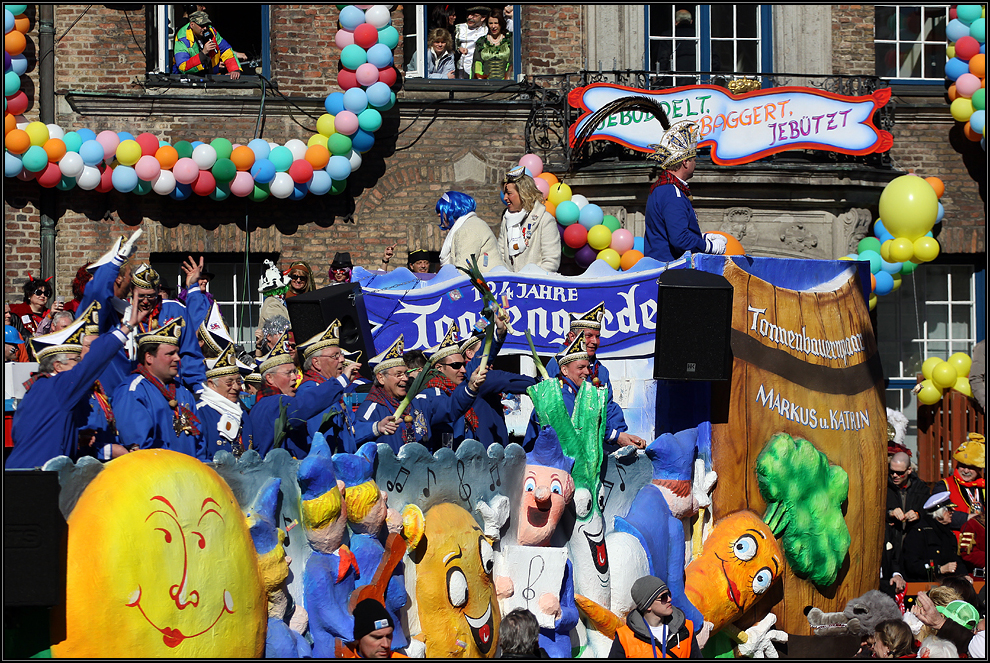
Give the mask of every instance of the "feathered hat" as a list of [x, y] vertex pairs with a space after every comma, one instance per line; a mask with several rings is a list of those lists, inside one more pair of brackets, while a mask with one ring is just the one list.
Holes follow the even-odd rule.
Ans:
[[698, 125], [688, 120], [684, 120], [673, 125], [664, 133], [659, 144], [652, 144], [648, 146], [656, 151], [652, 154], [647, 156], [648, 160], [658, 161], [663, 169], [667, 169], [680, 162], [696, 156], [699, 133]]

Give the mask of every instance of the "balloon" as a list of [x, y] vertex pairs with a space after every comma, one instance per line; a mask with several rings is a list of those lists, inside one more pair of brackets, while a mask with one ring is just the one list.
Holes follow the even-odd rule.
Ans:
[[351, 136], [360, 128], [360, 124], [356, 114], [348, 110], [344, 110], [335, 116], [335, 127], [338, 133], [347, 136]]
[[884, 271], [880, 271], [875, 276], [876, 286], [875, 291], [878, 296], [884, 296], [890, 293], [893, 289], [893, 278], [891, 274]]
[[338, 73], [337, 80], [339, 86], [344, 90], [348, 90], [359, 86], [354, 71], [342, 68]]
[[15, 19], [13, 14], [6, 8], [4, 8], [4, 34], [8, 33], [15, 29]]
[[218, 183], [214, 191], [209, 196], [211, 199], [220, 201], [224, 200], [229, 197], [231, 193], [230, 191], [229, 184], [222, 183]]
[[86, 141], [81, 145], [79, 154], [83, 159], [85, 166], [95, 166], [103, 161], [105, 152], [103, 147], [96, 139]]
[[97, 142], [104, 148], [104, 154], [103, 158], [107, 160], [111, 159], [115, 154], [117, 148], [120, 142], [118, 135], [114, 132], [107, 130], [100, 132], [96, 138]]
[[363, 159], [361, 155], [357, 152], [352, 149], [344, 153], [350, 163], [352, 172], [357, 170], [361, 167]]
[[929, 262], [935, 259], [940, 254], [940, 247], [936, 239], [928, 237], [922, 237], [914, 241], [914, 258], [922, 262]]
[[962, 97], [959, 97], [950, 104], [950, 112], [955, 121], [964, 122], [968, 120], [975, 110], [970, 99]]
[[919, 402], [925, 405], [933, 405], [941, 400], [942, 396], [941, 390], [933, 384], [931, 380], [925, 380], [921, 383], [922, 387], [917, 396]]
[[278, 146], [271, 150], [268, 160], [274, 165], [276, 172], [286, 172], [294, 160], [292, 152], [286, 146]]
[[945, 66], [945, 75], [947, 79], [954, 81], [961, 75], [969, 71], [968, 63], [956, 57], [948, 59]]
[[75, 178], [67, 177], [63, 175], [59, 183], [56, 187], [59, 190], [64, 191], [68, 191], [76, 186], [76, 182]]
[[561, 248], [561, 252], [564, 257], [572, 259], [575, 258], [576, 250], [565, 244], [562, 244]]
[[900, 272], [902, 268], [900, 261], [889, 261], [885, 259], [881, 256], [881, 271], [892, 275]]
[[118, 163], [127, 166], [132, 166], [138, 162], [142, 155], [142, 151], [140, 145], [134, 140], [127, 139], [119, 143], [115, 152]]
[[78, 132], [73, 131], [67, 133], [62, 140], [65, 142], [67, 151], [71, 152], [78, 153], [83, 141], [82, 138]]
[[134, 168], [135, 172], [140, 180], [149, 182], [154, 181], [157, 176], [161, 171], [161, 165], [157, 159], [153, 156], [147, 155], [143, 155], [137, 162]]
[[76, 183], [79, 188], [83, 190], [94, 190], [100, 181], [100, 170], [94, 166], [85, 165], [81, 173], [76, 179]]
[[620, 264], [620, 268], [625, 271], [630, 269], [644, 257], [643, 253], [635, 249], [631, 249], [621, 254]]
[[374, 25], [367, 23], [362, 23], [355, 28], [353, 32], [353, 42], [363, 49], [368, 49], [377, 44], [378, 38], [378, 32]]
[[985, 111], [981, 110], [977, 110], [969, 117], [969, 123], [972, 131], [979, 135], [984, 132], [985, 124]]
[[307, 147], [305, 143], [299, 139], [294, 138], [287, 141], [284, 146], [290, 153], [293, 161], [304, 159]]
[[328, 138], [327, 146], [332, 155], [346, 155], [352, 151], [352, 141], [348, 136], [341, 133], [336, 133]]
[[154, 180], [152, 180], [152, 188], [154, 192], [160, 195], [168, 195], [176, 188], [176, 181], [172, 172], [167, 170], [161, 170]]
[[343, 28], [350, 31], [355, 31], [358, 26], [365, 22], [365, 13], [353, 5], [346, 5], [340, 10], [339, 21]]
[[217, 183], [212, 173], [208, 170], [201, 170], [196, 180], [192, 185], [192, 189], [194, 193], [200, 196], [210, 196], [216, 189]]
[[932, 377], [934, 368], [942, 362], [943, 360], [937, 357], [930, 357], [923, 362], [921, 369], [922, 373], [925, 378], [930, 380]]
[[985, 54], [981, 53], [973, 56], [969, 62], [969, 72], [979, 78], [985, 78], [986, 71]]
[[355, 43], [342, 49], [340, 55], [340, 62], [343, 67], [349, 70], [353, 71], [363, 64], [367, 63], [367, 51]]
[[225, 138], [220, 137], [213, 139], [210, 143], [210, 145], [214, 150], [218, 159], [229, 159], [232, 152], [233, 147], [230, 141]]
[[44, 149], [40, 146], [36, 145], [31, 145], [24, 153], [22, 157], [23, 168], [27, 171], [33, 173], [38, 173], [44, 170], [49, 163], [48, 156]]
[[580, 214], [580, 210], [573, 200], [566, 200], [557, 205], [555, 212], [556, 221], [565, 226], [570, 226], [578, 221]]
[[609, 247], [600, 251], [597, 256], [597, 259], [601, 259], [614, 269], [618, 270], [620, 267], [621, 261], [619, 253]]
[[254, 190], [254, 180], [248, 172], [240, 171], [236, 173], [234, 180], [231, 181], [230, 186], [231, 193], [239, 197], [246, 197]]
[[41, 186], [45, 188], [54, 188], [60, 183], [62, 176], [57, 163], [48, 163], [44, 169], [37, 175], [36, 179]]
[[951, 388], [963, 394], [968, 397], [972, 397], [973, 395], [971, 386], [968, 377], [959, 376]]
[[958, 352], [950, 356], [947, 362], [955, 368], [958, 376], [963, 376], [968, 377], [971, 369], [972, 361], [968, 354]]
[[549, 194], [550, 184], [545, 180], [538, 177], [534, 179], [537, 189], [541, 192], [544, 202]]
[[393, 26], [390, 25], [379, 30], [379, 42], [387, 46], [391, 49], [395, 49], [397, 47], [399, 40], [399, 34], [397, 29]]
[[370, 85], [366, 91], [368, 102], [372, 107], [381, 107], [386, 105], [390, 102], [392, 93], [388, 85], [381, 82], [377, 82]]
[[172, 171], [175, 176], [176, 181], [181, 184], [191, 184], [197, 180], [199, 175], [200, 170], [198, 165], [190, 158], [187, 157], [179, 159], [173, 167]]
[[909, 275], [915, 271], [919, 264], [912, 259], [902, 263], [903, 266], [901, 274], [904, 275]]
[[23, 114], [29, 108], [29, 100], [23, 90], [22, 90], [7, 100], [7, 112], [16, 116]]
[[[369, 86], [375, 83], [379, 82], [379, 69], [373, 64], [369, 62], [361, 65], [355, 70], [355, 78], [358, 84], [365, 86]], [[360, 90], [360, 88], [351, 88], [355, 90]]]
[[887, 185], [881, 194], [879, 204], [879, 216], [883, 219], [886, 229], [896, 237], [905, 237], [913, 241], [932, 229], [937, 214], [938, 200], [933, 188], [921, 178], [913, 175], [904, 175], [896, 178]]
[[[589, 229], [597, 225], [602, 225], [604, 218], [604, 214], [602, 210], [598, 205], [589, 203], [580, 210], [580, 216], [579, 220], [582, 225]], [[607, 230], [609, 229], [603, 225]]]
[[533, 174], [534, 177], [539, 176], [543, 171], [544, 166], [541, 158], [534, 154], [528, 153], [519, 159], [519, 165], [529, 169]]
[[558, 183], [558, 178], [553, 174], [548, 172], [544, 172], [536, 177], [546, 180], [551, 186]]
[[859, 254], [859, 260], [870, 262], [870, 270], [872, 274], [878, 273], [881, 269], [881, 263], [882, 259], [878, 252], [869, 250]]
[[319, 134], [328, 137], [336, 132], [335, 127], [334, 116], [326, 112], [325, 114], [321, 115], [317, 122], [317, 130]]
[[588, 244], [598, 252], [610, 245], [612, 233], [604, 225], [598, 224], [588, 230]]
[[345, 180], [351, 174], [352, 170], [351, 164], [345, 156], [339, 155], [335, 155], [330, 157], [326, 166], [325, 170], [333, 180]]
[[[579, 209], [582, 209], [589, 204], [590, 201], [584, 196], [580, 194], [572, 194], [570, 201], [575, 203]], [[533, 181], [539, 181], [543, 179], [539, 177], [535, 177]]]
[[[397, 78], [398, 78], [397, 71], [393, 65], [388, 67], [380, 68], [378, 80], [384, 83], [390, 87], [396, 84]], [[394, 97], [393, 102], [394, 104]]]
[[982, 13], [981, 5], [958, 5], [956, 9], [958, 20], [966, 25], [970, 25], [974, 21], [980, 18]]
[[155, 158], [159, 163], [161, 168], [166, 169], [172, 169], [179, 159], [179, 155], [176, 149], [168, 144], [167, 145], [159, 147], [155, 154]]
[[336, 46], [340, 49], [342, 49], [350, 45], [355, 44], [355, 32], [348, 30], [342, 28], [337, 31], [334, 38]]
[[365, 20], [377, 29], [382, 29], [389, 25], [391, 20], [389, 11], [387, 6], [381, 5], [374, 5], [365, 12]]
[[290, 175], [284, 172], [278, 172], [275, 176], [270, 185], [269, 189], [271, 194], [277, 198], [282, 199], [287, 198], [292, 192], [294, 183]]
[[577, 250], [575, 254], [575, 260], [579, 267], [586, 269], [597, 257], [598, 252], [588, 245], [586, 244]]
[[41, 147], [49, 140], [50, 136], [47, 125], [41, 122], [35, 121], [28, 124], [25, 130], [29, 137], [32, 145]]
[[573, 249], [578, 249], [586, 245], [588, 233], [586, 229], [579, 224], [573, 224], [566, 227], [562, 239], [566, 245]]
[[140, 156], [144, 156], [149, 155], [154, 156], [159, 148], [159, 142], [156, 136], [150, 133], [146, 132], [138, 135], [134, 140], [140, 149]]
[[963, 37], [970, 35], [970, 26], [957, 19], [953, 19], [948, 24], [946, 28], [946, 36], [948, 41], [957, 42]]
[[604, 215], [603, 219], [602, 224], [606, 226], [610, 231], [615, 232], [621, 228], [621, 224], [615, 216], [611, 215]]
[[211, 145], [203, 144], [194, 148], [192, 158], [200, 170], [209, 170], [216, 163], [217, 157], [216, 151]]
[[[367, 53], [368, 63], [372, 64], [378, 69], [386, 68], [392, 65], [394, 61], [394, 57], [391, 49], [384, 44], [375, 44], [369, 48]], [[376, 78], [377, 80], [377, 71]]]
[[967, 35], [959, 39], [955, 44], [955, 57], [968, 62], [975, 56], [979, 54], [980, 45], [978, 41], [967, 34]]
[[864, 239], [860, 240], [857, 246], [858, 252], [861, 254], [866, 251], [871, 251], [879, 253], [881, 245], [881, 243], [876, 237], [865, 237]]
[[945, 361], [942, 361], [932, 368], [932, 380], [933, 384], [943, 390], [951, 388], [959, 377], [956, 370], [953, 365]]
[[313, 134], [310, 138], [307, 143], [307, 147], [320, 146], [326, 148], [327, 146], [327, 136], [320, 134]]
[[621, 255], [628, 251], [633, 249], [634, 241], [634, 237], [630, 231], [623, 229], [618, 229], [612, 233], [610, 244], [610, 248], [614, 250], [620, 255]]
[[305, 184], [312, 180], [314, 170], [313, 165], [304, 159], [294, 160], [287, 172], [295, 184]]
[[188, 184], [177, 183], [174, 189], [169, 194], [170, 198], [180, 201], [188, 199], [192, 194], [192, 186]]
[[981, 18], [974, 20], [970, 27], [969, 34], [979, 42], [985, 45], [986, 37], [986, 33], [985, 18]]
[[27, 44], [25, 35], [19, 31], [13, 30], [13, 31], [6, 33], [4, 37], [4, 50], [12, 56], [21, 54], [25, 49]]
[[20, 90], [21, 84], [20, 76], [11, 70], [4, 73], [4, 96], [7, 97], [12, 96]]
[[247, 146], [249, 148], [254, 152], [256, 160], [261, 159], [267, 159], [271, 151], [271, 149], [267, 141], [260, 139], [254, 139], [249, 142]]
[[372, 108], [367, 108], [358, 115], [359, 126], [363, 131], [373, 132], [378, 130], [382, 124], [382, 116], [378, 111]]
[[324, 105], [327, 114], [334, 116], [343, 110], [344, 110], [344, 106], [343, 102], [344, 96], [344, 92], [335, 92], [326, 97]]
[[372, 148], [375, 142], [373, 134], [363, 129], [359, 128], [351, 138], [352, 144], [352, 148], [362, 153], [366, 152]]
[[129, 193], [137, 186], [138, 178], [133, 168], [125, 165], [119, 165], [112, 169], [111, 177], [113, 188], [122, 193]]
[[272, 181], [277, 171], [273, 163], [267, 159], [257, 159], [250, 170], [250, 174], [255, 182], [259, 184], [267, 184]]
[[66, 177], [77, 178], [83, 171], [85, 165], [80, 155], [73, 152], [68, 152], [59, 162], [59, 166], [61, 174]]
[[327, 164], [331, 156], [329, 151], [325, 146], [319, 145], [314, 145], [307, 148], [304, 158], [314, 169], [324, 168]]
[[324, 170], [315, 170], [312, 181], [309, 184], [309, 192], [314, 195], [324, 195], [330, 190], [333, 181], [330, 175]]
[[218, 185], [226, 185], [234, 179], [238, 171], [232, 160], [228, 158], [219, 158], [215, 163], [211, 171]]
[[[25, 130], [15, 129], [6, 134], [5, 140], [5, 146], [7, 150], [13, 154], [20, 155], [27, 151], [31, 144], [30, 137]], [[102, 154], [100, 158], [102, 159]]]
[[925, 177], [924, 180], [930, 184], [935, 192], [937, 197], [941, 198], [945, 190], [945, 186], [943, 182], [939, 177]]
[[231, 153], [231, 160], [234, 164], [237, 170], [243, 172], [249, 171], [254, 164], [256, 159], [255, 152], [249, 147], [243, 145], [233, 149]]
[[958, 77], [955, 84], [957, 92], [960, 97], [971, 98], [974, 93], [981, 88], [981, 79], [970, 73], [964, 73]]

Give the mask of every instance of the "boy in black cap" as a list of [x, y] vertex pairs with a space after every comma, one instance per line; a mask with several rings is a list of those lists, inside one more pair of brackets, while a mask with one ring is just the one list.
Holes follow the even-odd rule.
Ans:
[[354, 624], [354, 642], [341, 645], [339, 640], [336, 654], [337, 658], [409, 658], [402, 654], [392, 651], [391, 645], [394, 626], [388, 612], [380, 602], [371, 598], [360, 601], [353, 610]]
[[663, 579], [653, 576], [645, 576], [634, 582], [630, 592], [636, 608], [628, 614], [625, 625], [618, 627], [608, 658], [701, 658], [700, 648], [694, 635], [693, 623], [687, 619], [682, 611], [673, 605], [671, 593]]

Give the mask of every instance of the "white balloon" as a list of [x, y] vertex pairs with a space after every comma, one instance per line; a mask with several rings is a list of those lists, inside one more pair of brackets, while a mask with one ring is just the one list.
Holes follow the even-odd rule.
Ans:
[[208, 144], [204, 144], [196, 147], [193, 152], [192, 159], [201, 170], [209, 170], [216, 163], [217, 155], [215, 148]]
[[161, 170], [160, 172], [152, 182], [152, 189], [157, 193], [161, 195], [168, 195], [175, 189], [176, 181], [173, 173], [168, 170]]
[[64, 139], [65, 133], [63, 129], [56, 124], [47, 124], [50, 139], [55, 138], [60, 139]]
[[24, 130], [31, 121], [26, 118], [22, 115], [16, 115], [15, 118], [16, 128]]
[[82, 173], [85, 166], [81, 156], [77, 153], [68, 151], [58, 163], [61, 173], [66, 176], [76, 178]]
[[349, 153], [347, 157], [350, 164], [352, 173], [360, 168], [363, 162], [360, 153], [352, 149]]
[[307, 147], [306, 143], [305, 143], [299, 139], [291, 139], [285, 143], [285, 147], [289, 149], [293, 156], [293, 160], [300, 160], [305, 158]]
[[570, 200], [577, 205], [580, 210], [591, 202], [584, 196], [580, 194], [573, 194]]
[[84, 166], [81, 173], [77, 178], [76, 183], [79, 188], [85, 190], [93, 190], [100, 184], [101, 178], [101, 172], [96, 166]]
[[365, 20], [377, 29], [381, 29], [387, 26], [391, 22], [390, 13], [387, 6], [381, 5], [374, 5], [365, 11]]
[[271, 151], [280, 145], [278, 143], [269, 141], [269, 146]]
[[283, 199], [291, 195], [294, 188], [294, 181], [288, 173], [284, 172], [276, 173], [275, 177], [270, 184], [269, 189], [270, 193], [277, 198]]

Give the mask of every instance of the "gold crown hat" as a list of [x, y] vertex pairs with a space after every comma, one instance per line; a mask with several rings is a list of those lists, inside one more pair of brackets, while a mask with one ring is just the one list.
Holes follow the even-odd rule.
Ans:
[[76, 320], [84, 320], [84, 335], [88, 336], [100, 334], [100, 324], [99, 313], [101, 306], [98, 301], [93, 301], [87, 309], [76, 316]]
[[585, 359], [586, 360], [590, 358], [586, 350], [583, 336], [579, 335], [562, 351], [556, 357], [559, 367], [574, 361]]
[[151, 289], [158, 289], [160, 285], [160, 276], [153, 268], [146, 264], [142, 264], [134, 269], [131, 275], [131, 282], [133, 286]]
[[696, 156], [699, 136], [699, 126], [689, 120], [685, 120], [672, 125], [662, 136], [659, 144], [652, 144], [648, 146], [655, 151], [646, 157], [649, 160], [659, 161], [661, 167], [666, 169], [679, 162]]
[[207, 317], [201, 324], [197, 330], [197, 337], [203, 341], [203, 354], [208, 358], [219, 357], [227, 345], [234, 343], [221, 316], [218, 303], [214, 302]]
[[39, 361], [48, 355], [63, 353], [81, 353], [83, 348], [82, 340], [86, 333], [86, 319], [78, 318], [65, 328], [57, 332], [30, 338], [28, 342], [35, 356]]
[[343, 361], [345, 365], [349, 364], [358, 363], [362, 354], [362, 350], [348, 352], [341, 347], [341, 351], [343, 356]]
[[986, 453], [984, 436], [977, 433], [969, 433], [967, 441], [961, 444], [953, 455], [954, 460], [960, 463], [983, 469], [985, 469]]
[[398, 338], [383, 352], [368, 361], [374, 373], [384, 371], [397, 366], [405, 366], [405, 362], [403, 357], [404, 347], [403, 336], [400, 334]]
[[341, 324], [339, 320], [335, 318], [326, 329], [318, 333], [303, 343], [298, 345], [297, 349], [303, 352], [303, 358], [307, 359], [323, 348], [340, 345], [340, 332]]
[[246, 376], [253, 373], [254, 369], [244, 364], [238, 359], [234, 350], [234, 343], [229, 343], [216, 359], [206, 359], [206, 377], [211, 378], [220, 377], [226, 375], [239, 375]]
[[261, 374], [256, 371], [258, 370], [251, 370], [253, 371], [244, 376], [244, 383], [252, 385], [259, 388], [262, 382], [262, 378]]
[[286, 350], [286, 343], [289, 331], [281, 333], [281, 335], [267, 354], [257, 360], [258, 366], [258, 372], [263, 375], [267, 371], [278, 366], [285, 364], [294, 364], [292, 354]]
[[486, 332], [475, 330], [460, 344], [459, 349], [461, 354], [464, 355], [466, 351], [483, 340]]
[[183, 318], [174, 318], [165, 324], [147, 333], [141, 334], [137, 336], [137, 343], [138, 347], [148, 344], [169, 344], [178, 346], [182, 331], [183, 322]]
[[583, 329], [601, 330], [605, 309], [604, 300], [586, 313], [572, 316], [570, 326], [570, 330]]
[[449, 356], [460, 353], [460, 341], [459, 343], [456, 323], [452, 322], [449, 327], [445, 336], [437, 346], [427, 349], [424, 353], [434, 364]]

